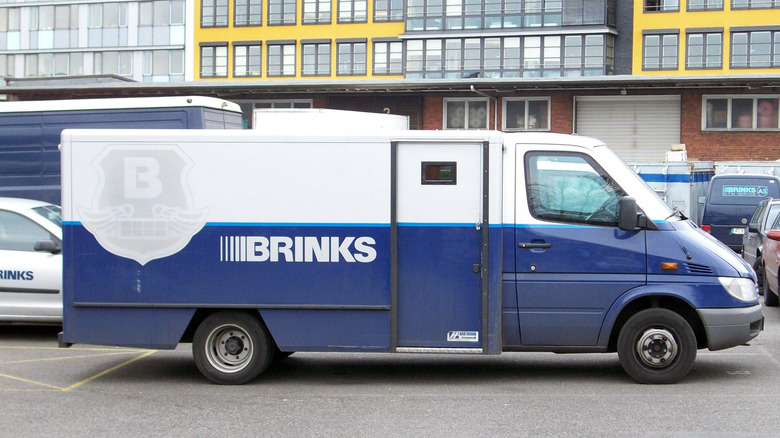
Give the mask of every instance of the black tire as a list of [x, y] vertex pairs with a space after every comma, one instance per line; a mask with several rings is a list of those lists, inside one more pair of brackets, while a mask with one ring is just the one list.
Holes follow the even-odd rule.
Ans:
[[687, 375], [693, 366], [697, 353], [697, 344], [695, 335], [689, 323], [680, 315], [670, 310], [659, 308], [654, 308], [641, 311], [631, 317], [621, 329], [618, 339], [618, 354], [622, 366], [627, 373], [638, 382], [646, 384], [671, 384], [679, 381]]
[[763, 277], [764, 300], [764, 304], [768, 307], [778, 307], [780, 304], [780, 299], [777, 294], [778, 291], [772, 291], [768, 284], [767, 279], [767, 274], [765, 271]]
[[192, 346], [195, 363], [201, 373], [210, 381], [217, 384], [243, 384], [259, 376], [272, 362], [275, 351], [275, 347], [267, 330], [258, 318], [242, 312], [219, 312], [209, 316], [199, 325], [195, 333]]

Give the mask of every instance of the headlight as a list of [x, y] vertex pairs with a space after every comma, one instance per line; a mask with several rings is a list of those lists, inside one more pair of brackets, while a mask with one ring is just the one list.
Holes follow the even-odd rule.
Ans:
[[758, 300], [758, 289], [756, 284], [751, 279], [745, 278], [723, 277], [718, 277], [719, 280], [722, 285], [730, 295], [739, 300], [749, 302]]

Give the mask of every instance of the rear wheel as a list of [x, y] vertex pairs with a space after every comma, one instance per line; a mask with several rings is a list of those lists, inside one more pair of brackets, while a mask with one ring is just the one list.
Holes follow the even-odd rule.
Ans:
[[275, 347], [267, 331], [259, 319], [243, 312], [220, 312], [207, 317], [198, 327], [195, 333], [192, 346], [195, 363], [202, 374], [213, 383], [222, 384], [243, 384], [260, 375], [272, 361]]
[[777, 291], [772, 291], [768, 284], [767, 277], [766, 268], [763, 277], [764, 300], [764, 304], [768, 307], [776, 307], [780, 304], [780, 300], [777, 294]]
[[663, 384], [674, 383], [685, 377], [693, 366], [697, 352], [696, 337], [689, 323], [677, 313], [660, 307], [641, 311], [630, 318], [621, 330], [618, 339], [618, 353], [621, 364], [626, 372], [639, 383], [654, 384]]

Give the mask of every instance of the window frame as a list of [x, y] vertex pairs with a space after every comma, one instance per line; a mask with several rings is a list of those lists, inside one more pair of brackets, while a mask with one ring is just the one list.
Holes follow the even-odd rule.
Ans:
[[[301, 40], [301, 76], [310, 77], [322, 77], [331, 75], [332, 53], [331, 40]], [[312, 50], [313, 48], [314, 53], [306, 53], [307, 49]], [[327, 47], [327, 54], [321, 52]], [[307, 58], [314, 61], [314, 63], [307, 62]], [[306, 71], [312, 68], [314, 71]], [[324, 59], [326, 63], [320, 61]]]
[[[262, 77], [263, 65], [262, 61], [263, 57], [262, 41], [237, 41], [232, 43], [233, 47], [233, 77], [247, 78], [252, 77]], [[245, 58], [244, 66], [245, 74], [240, 74], [238, 70], [239, 62], [240, 57]], [[256, 56], [259, 58], [258, 59], [256, 74], [252, 74], [254, 65], [251, 60]], [[252, 55], [250, 51], [256, 48], [259, 52], [259, 55]], [[246, 50], [246, 54], [239, 54], [239, 49]]]
[[[536, 97], [531, 96], [519, 98], [502, 98], [502, 131], [509, 132], [548, 132], [552, 129], [550, 127], [551, 113], [551, 97], [547, 96], [538, 96]], [[523, 102], [523, 127], [508, 127], [507, 120], [510, 114], [515, 111], [510, 108], [510, 104]], [[533, 115], [530, 108], [533, 103], [543, 103], [546, 105], [546, 114], [543, 115], [543, 121], [538, 128], [529, 127]]]
[[720, 11], [724, 10], [726, 0], [699, 0], [702, 2], [702, 6], [691, 6], [691, 0], [686, 0], [686, 11], [692, 12], [705, 11]]
[[[278, 26], [297, 25], [297, 0], [268, 0], [267, 5], [267, 13], [266, 22], [267, 26]], [[278, 8], [280, 11], [273, 11]]]
[[[661, 13], [680, 12], [680, 0], [643, 0], [643, 13]], [[670, 4], [668, 10], [666, 6], [666, 2]], [[676, 6], [674, 5], [676, 2]]]
[[[201, 0], [200, 5], [200, 28], [219, 28], [228, 27], [229, 23], [229, 11], [230, 9], [229, 0]], [[206, 16], [205, 12], [210, 9], [210, 14]], [[208, 21], [205, 20], [207, 16], [212, 18]]]
[[[368, 44], [366, 39], [336, 39], [336, 76], [366, 76], [368, 71]], [[356, 58], [362, 54], [363, 58], [362, 67], [360, 63], [356, 62]], [[342, 61], [342, 56], [349, 56], [349, 63], [343, 63]], [[362, 53], [355, 50], [360, 45], [363, 49]], [[342, 48], [349, 48], [348, 53], [342, 53]], [[343, 66], [348, 66], [348, 72], [342, 69]]]
[[[617, 207], [620, 197], [625, 196], [626, 192], [593, 158], [585, 154], [577, 152], [551, 151], [529, 151], [524, 154], [523, 162], [526, 184], [525, 196], [529, 211], [532, 217], [540, 221], [588, 226], [599, 226], [617, 228], [618, 224]], [[615, 222], [609, 221], [588, 220], [590, 216], [600, 211], [603, 204], [589, 215], [579, 220], [573, 217], [567, 218], [562, 216], [558, 217], [547, 214], [541, 214], [536, 207], [540, 204], [533, 200], [539, 197], [532, 192], [539, 183], [533, 180], [534, 176], [538, 173], [538, 167], [531, 168], [531, 160], [535, 157], [556, 157], [579, 158], [585, 164], [589, 165], [591, 170], [602, 180], [601, 188], [610, 187], [614, 198], [616, 214]], [[580, 211], [580, 215], [584, 215], [588, 212]]]
[[[642, 36], [642, 71], [664, 71], [679, 70], [680, 39], [679, 29], [674, 29], [670, 31], [660, 31], [644, 32]], [[664, 62], [664, 50], [667, 46], [664, 42], [665, 37], [669, 36], [675, 36], [675, 47], [674, 66], [667, 66]], [[652, 59], [657, 62], [658, 67], [648, 67], [648, 55], [647, 53], [648, 43], [647, 39], [650, 37], [659, 37], [658, 55], [653, 57]]]
[[[685, 38], [686, 42], [686, 49], [685, 70], [696, 70], [723, 69], [723, 29], [687, 29]], [[709, 66], [707, 62], [708, 55], [707, 53], [707, 49], [715, 45], [708, 43], [708, 37], [712, 35], [718, 35], [720, 38], [720, 49], [718, 57], [719, 61], [718, 65]], [[691, 65], [691, 45], [690, 40], [692, 36], [700, 36], [702, 37], [701, 52], [702, 66], [697, 67]]]
[[[731, 28], [729, 46], [730, 52], [729, 67], [732, 69], [771, 69], [780, 68], [780, 27], [774, 26], [769, 27], [747, 27]], [[760, 43], [752, 41], [753, 36], [760, 33], [769, 33], [769, 41], [766, 43]], [[769, 53], [756, 53], [755, 48], [760, 44], [766, 44], [769, 49]], [[768, 58], [767, 65], [753, 65], [763, 62], [753, 58], [757, 58], [762, 55]], [[744, 35], [747, 39], [744, 43], [737, 43], [736, 39]], [[736, 63], [735, 58], [739, 56], [745, 58], [745, 63]], [[744, 47], [743, 51], [738, 50], [738, 44], [740, 48]]]
[[[489, 99], [485, 98], [443, 98], [443, 112], [442, 129], [449, 130], [464, 130], [485, 129], [489, 129], [490, 119], [490, 110]], [[472, 123], [470, 114], [472, 109], [470, 108], [475, 103], [483, 104], [485, 111], [484, 126], [470, 126]], [[452, 115], [449, 114], [449, 103], [464, 103], [463, 114], [463, 127], [449, 127], [449, 122], [453, 121], [462, 116], [458, 114]], [[474, 109], [478, 113], [479, 109]]]
[[[201, 43], [199, 49], [200, 62], [198, 75], [201, 78], [209, 79], [214, 78], [228, 78], [228, 64], [229, 50], [227, 42], [211, 42], [209, 43]], [[204, 59], [208, 59], [212, 61], [213, 74], [211, 75], [204, 74]], [[213, 49], [213, 54], [208, 56], [208, 58], [204, 57], [204, 50], [208, 49]], [[224, 73], [220, 75], [220, 60], [224, 60]], [[225, 52], [224, 57], [218, 53], [218, 49], [224, 49]]]
[[[702, 105], [701, 128], [702, 132], [775, 132], [780, 131], [780, 94], [722, 95], [708, 95], [702, 95]], [[751, 100], [751, 127], [734, 127], [735, 115], [734, 101], [739, 101], [742, 105], [746, 100]], [[716, 101], [726, 101], [725, 114], [720, 115], [725, 119], [725, 126], [720, 127], [714, 125], [721, 124], [714, 120], [715, 115], [710, 115], [711, 111], [725, 111], [722, 109], [717, 110], [709, 103]], [[775, 114], [763, 115], [760, 106], [763, 102], [767, 102], [772, 103], [774, 100], [774, 105], [772, 109]], [[763, 124], [768, 126], [759, 126]]]
[[[403, 75], [404, 67], [403, 41], [399, 40], [383, 40], [377, 39], [372, 41], [372, 74], [376, 76]], [[395, 52], [399, 58], [397, 71], [393, 70], [393, 66], [392, 57]], [[382, 52], [377, 49], [381, 45], [386, 45], [387, 50]], [[385, 64], [388, 67], [380, 71], [378, 70], [377, 66]], [[384, 54], [384, 59], [377, 63], [378, 58], [381, 54]], [[397, 47], [397, 53], [390, 49], [394, 47]]]
[[[266, 41], [266, 77], [295, 77], [297, 65], [297, 46], [295, 40], [286, 40], [282, 41]], [[272, 68], [276, 69], [277, 66], [270, 61], [278, 57], [279, 60], [278, 73], [275, 69], [272, 73]], [[292, 65], [285, 63], [287, 59], [292, 59]], [[278, 48], [280, 50], [278, 55], [273, 52]], [[292, 54], [286, 52], [290, 47], [292, 50]]]
[[[263, 25], [263, 0], [235, 0], [234, 4], [233, 25], [235, 27], [258, 27]], [[239, 16], [246, 17], [246, 20], [239, 21]], [[253, 12], [253, 11], [256, 7], [258, 9]], [[241, 8], [241, 13], [238, 12]]]

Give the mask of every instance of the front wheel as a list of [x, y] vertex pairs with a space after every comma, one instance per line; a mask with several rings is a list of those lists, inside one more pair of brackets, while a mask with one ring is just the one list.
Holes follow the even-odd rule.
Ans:
[[194, 335], [192, 347], [194, 360], [201, 373], [211, 382], [219, 384], [243, 384], [260, 375], [269, 365], [273, 358], [275, 347], [266, 329], [258, 319], [248, 314], [239, 312], [219, 312], [209, 316], [199, 325]]
[[677, 313], [660, 307], [641, 311], [630, 318], [621, 330], [618, 339], [618, 354], [622, 366], [629, 375], [640, 383], [653, 384], [666, 384], [678, 382], [688, 374], [694, 363], [697, 352], [697, 344], [695, 335], [689, 323]]

